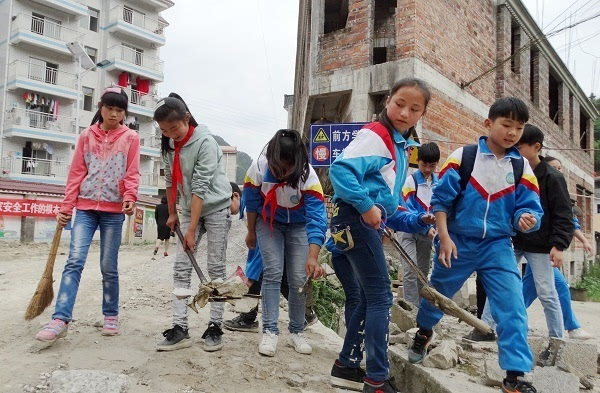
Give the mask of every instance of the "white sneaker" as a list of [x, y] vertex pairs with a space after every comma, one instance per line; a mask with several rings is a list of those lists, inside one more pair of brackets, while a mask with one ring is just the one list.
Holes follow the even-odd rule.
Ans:
[[304, 333], [292, 333], [290, 336], [290, 343], [298, 353], [305, 354], [312, 354], [312, 347], [309, 345]]
[[570, 330], [569, 333], [569, 337], [570, 339], [581, 340], [588, 340], [594, 337], [581, 328], [577, 328], [579, 329]]
[[259, 353], [263, 355], [272, 357], [275, 355], [278, 339], [278, 335], [271, 332], [267, 330], [263, 334], [261, 342], [259, 345]]

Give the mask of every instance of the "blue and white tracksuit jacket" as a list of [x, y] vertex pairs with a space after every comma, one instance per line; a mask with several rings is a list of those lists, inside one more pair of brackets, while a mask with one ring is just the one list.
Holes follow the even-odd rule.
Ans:
[[[431, 203], [434, 188], [438, 185], [438, 177], [436, 174], [432, 174], [431, 182], [429, 184], [421, 172], [417, 170], [411, 176], [407, 176], [406, 180], [402, 189], [402, 198], [408, 211], [419, 214], [428, 214], [432, 212]], [[426, 235], [428, 231], [432, 226], [429, 226], [421, 233]], [[415, 177], [417, 183], [415, 185]]]
[[408, 232], [422, 231], [426, 226], [418, 215], [407, 213], [401, 195], [401, 190], [405, 180], [408, 166], [408, 148], [419, 146], [415, 141], [405, 140], [399, 132], [394, 132], [393, 140], [387, 129], [382, 123], [374, 122], [366, 125], [358, 133], [356, 138], [348, 145], [330, 167], [330, 179], [335, 192], [333, 199], [333, 203], [342, 201], [352, 206], [361, 214], [365, 213], [376, 204], [382, 207], [388, 220], [386, 225], [393, 229]]
[[[451, 154], [440, 171], [440, 178], [432, 198], [433, 212], [449, 212], [448, 231], [457, 248], [458, 259], [452, 259], [450, 269], [443, 266], [435, 255], [431, 283], [440, 293], [450, 298], [458, 291], [473, 272], [477, 271], [487, 293], [494, 320], [499, 324], [497, 328], [500, 366], [504, 370], [528, 372], [532, 369], [532, 355], [527, 343], [527, 316], [523, 300], [521, 277], [517, 267], [510, 238], [518, 228], [518, 221], [522, 214], [530, 213], [538, 220], [532, 231], [539, 229], [543, 212], [540, 202], [537, 179], [525, 159], [522, 178], [516, 186], [511, 160], [522, 159], [516, 147], [508, 149], [505, 156], [498, 160], [486, 145], [487, 137], [481, 137], [470, 180], [461, 196], [459, 168], [461, 164], [462, 147]], [[420, 305], [417, 321], [421, 328], [430, 329], [441, 320], [442, 312], [424, 299]], [[460, 198], [455, 213], [451, 212], [457, 198]]]
[[[341, 201], [351, 205], [361, 214], [367, 211], [376, 204], [384, 209], [383, 215], [387, 217], [386, 225], [394, 230], [413, 233], [425, 231], [427, 227], [421, 219], [422, 214], [415, 214], [407, 210], [401, 197], [401, 189], [406, 177], [408, 166], [408, 149], [419, 145], [412, 140], [405, 140], [399, 132], [395, 132], [392, 140], [386, 127], [381, 122], [374, 122], [366, 125], [358, 132], [357, 136], [344, 150], [331, 165], [329, 174], [334, 190], [333, 203]], [[340, 254], [330, 237], [326, 245], [327, 249], [334, 254]]]
[[323, 245], [327, 228], [327, 222], [323, 191], [316, 173], [311, 165], [309, 176], [305, 182], [300, 182], [296, 190], [275, 178], [268, 168], [268, 164], [265, 156], [261, 154], [258, 160], [253, 162], [247, 172], [244, 183], [245, 204], [246, 212], [255, 212], [262, 216], [267, 222], [290, 223], [305, 223], [308, 240], [309, 244]]

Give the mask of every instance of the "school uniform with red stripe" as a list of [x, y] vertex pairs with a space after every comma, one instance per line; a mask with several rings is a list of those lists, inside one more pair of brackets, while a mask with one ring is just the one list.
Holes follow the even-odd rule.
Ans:
[[[518, 221], [523, 213], [531, 213], [537, 218], [537, 224], [527, 232], [538, 231], [543, 213], [540, 203], [538, 182], [529, 164], [514, 147], [509, 149], [504, 157], [499, 159], [490, 151], [486, 143], [487, 137], [483, 136], [479, 138], [478, 149], [470, 179], [461, 196], [460, 176], [459, 172], [463, 148], [454, 151], [445, 162], [439, 174], [439, 182], [434, 191], [431, 203], [434, 212], [449, 212], [448, 228], [449, 232], [475, 238], [494, 238], [514, 235], [518, 227]], [[522, 177], [517, 185], [515, 181], [511, 160], [525, 160]]]

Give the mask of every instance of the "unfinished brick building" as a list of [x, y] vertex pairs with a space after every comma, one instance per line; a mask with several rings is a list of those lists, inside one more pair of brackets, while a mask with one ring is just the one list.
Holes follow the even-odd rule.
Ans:
[[[593, 151], [589, 150], [593, 145], [592, 121], [598, 114], [594, 107], [520, 0], [300, 0], [296, 72], [293, 105], [289, 105], [291, 126], [305, 132], [314, 121], [339, 122], [368, 122], [382, 109], [386, 92], [396, 80], [409, 76], [421, 78], [429, 83], [433, 91], [433, 98], [418, 131], [423, 140], [438, 140], [444, 158], [462, 144], [473, 143], [485, 130], [482, 124], [491, 103], [498, 97], [513, 95], [522, 98], [529, 106], [532, 123], [542, 128], [547, 136], [548, 154], [558, 157], [563, 162], [570, 192], [585, 213], [582, 222], [582, 229], [593, 242], [592, 208], [593, 180]], [[583, 253], [575, 242], [566, 258], [564, 273], [572, 283], [579, 280]], [[497, 63], [514, 56], [496, 69]]]

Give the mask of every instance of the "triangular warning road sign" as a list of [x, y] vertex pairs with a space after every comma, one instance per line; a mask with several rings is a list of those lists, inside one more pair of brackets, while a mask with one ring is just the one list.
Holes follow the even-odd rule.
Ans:
[[313, 139], [313, 142], [329, 142], [329, 138], [323, 129], [324, 128], [320, 128]]

